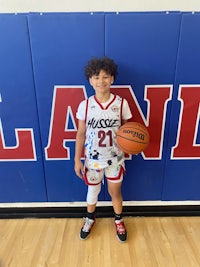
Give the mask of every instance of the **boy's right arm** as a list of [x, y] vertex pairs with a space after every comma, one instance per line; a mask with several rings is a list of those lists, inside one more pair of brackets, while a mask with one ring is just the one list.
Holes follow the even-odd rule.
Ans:
[[78, 128], [76, 138], [75, 155], [74, 161], [75, 163], [74, 168], [76, 175], [82, 179], [83, 177], [83, 168], [84, 170], [83, 164], [81, 160], [81, 158], [83, 150], [85, 139], [86, 128], [85, 121], [79, 120]]

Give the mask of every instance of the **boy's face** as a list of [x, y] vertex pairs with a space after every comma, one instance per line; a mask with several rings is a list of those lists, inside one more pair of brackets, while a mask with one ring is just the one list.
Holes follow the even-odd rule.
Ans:
[[100, 94], [107, 93], [109, 90], [110, 92], [110, 87], [111, 85], [114, 81], [114, 77], [107, 73], [103, 70], [101, 70], [98, 75], [93, 75], [89, 80], [89, 81], [91, 85], [94, 89], [96, 93], [102, 93]]

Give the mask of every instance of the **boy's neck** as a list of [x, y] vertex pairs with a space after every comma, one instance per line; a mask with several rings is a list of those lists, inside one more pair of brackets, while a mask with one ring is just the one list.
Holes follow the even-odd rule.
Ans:
[[103, 95], [99, 94], [96, 94], [95, 96], [98, 100], [100, 103], [104, 103], [108, 101], [109, 101], [111, 93], [110, 92], [106, 94], [101, 94]]

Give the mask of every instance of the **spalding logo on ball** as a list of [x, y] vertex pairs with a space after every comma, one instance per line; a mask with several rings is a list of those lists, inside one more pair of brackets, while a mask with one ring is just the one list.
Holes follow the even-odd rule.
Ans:
[[147, 128], [141, 124], [137, 122], [128, 122], [126, 123], [120, 127], [117, 133], [117, 141], [118, 145], [124, 153], [131, 154], [138, 154], [144, 151], [148, 145], [150, 137]]

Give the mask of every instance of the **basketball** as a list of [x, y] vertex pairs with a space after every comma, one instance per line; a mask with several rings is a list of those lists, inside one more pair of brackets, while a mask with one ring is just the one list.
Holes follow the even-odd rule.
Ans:
[[131, 154], [138, 154], [144, 151], [148, 145], [150, 137], [147, 128], [141, 124], [137, 122], [127, 122], [118, 129], [117, 136], [117, 142], [119, 147], [124, 153]]

